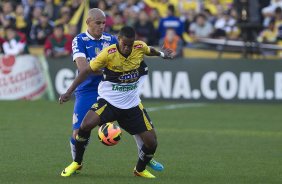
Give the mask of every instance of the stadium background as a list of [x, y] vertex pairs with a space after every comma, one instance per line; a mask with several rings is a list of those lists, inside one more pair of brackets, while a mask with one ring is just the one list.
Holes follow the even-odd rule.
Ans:
[[[282, 21], [281, 1], [207, 0], [163, 0], [159, 1], [111, 0], [106, 1], [90, 0], [22, 0], [8, 1], [2, 0], [0, 18], [0, 41], [1, 45], [0, 68], [0, 172], [0, 183], [141, 183], [147, 182], [164, 183], [281, 183], [281, 156], [282, 118], [281, 114], [282, 82], [280, 44], [280, 25]], [[85, 13], [91, 7], [99, 7], [107, 12], [107, 22], [106, 31], [116, 34], [123, 25], [135, 26], [139, 38], [157, 47], [166, 44], [176, 50], [176, 59], [171, 62], [165, 62], [160, 58], [146, 59], [150, 69], [150, 76], [143, 87], [142, 98], [145, 106], [148, 110], [157, 130], [159, 146], [156, 156], [165, 166], [165, 172], [155, 173], [157, 180], [147, 181], [132, 176], [133, 165], [136, 160], [136, 150], [134, 140], [124, 132], [121, 142], [115, 147], [106, 147], [99, 143], [95, 130], [85, 159], [85, 168], [80, 175], [65, 180], [59, 176], [61, 170], [70, 159], [68, 140], [71, 131], [72, 101], [62, 106], [56, 102], [58, 95], [64, 92], [75, 76], [75, 67], [71, 59], [69, 40], [76, 34], [85, 30]], [[175, 29], [173, 38], [181, 43], [179, 49], [166, 42], [166, 29]], [[63, 44], [52, 42], [54, 30], [64, 27]], [[168, 21], [167, 10], [175, 9], [173, 23], [166, 27], [160, 26], [162, 22]], [[171, 25], [181, 25], [181, 31]], [[48, 24], [40, 25], [44, 21]]]

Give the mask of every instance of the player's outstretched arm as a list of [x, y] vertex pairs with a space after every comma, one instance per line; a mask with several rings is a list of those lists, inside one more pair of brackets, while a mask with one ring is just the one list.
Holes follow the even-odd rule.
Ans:
[[159, 51], [153, 47], [150, 47], [150, 53], [146, 55], [151, 56], [159, 56], [165, 59], [173, 59], [172, 53], [174, 52], [170, 49], [164, 48], [161, 49], [161, 51]]
[[68, 101], [70, 99], [73, 92], [79, 84], [81, 84], [87, 77], [91, 72], [93, 72], [91, 68], [89, 67], [91, 66], [89, 66], [84, 69], [85, 70], [80, 71], [78, 75], [74, 80], [71, 85], [68, 89], [66, 93], [61, 95], [59, 99], [59, 103], [61, 104]]

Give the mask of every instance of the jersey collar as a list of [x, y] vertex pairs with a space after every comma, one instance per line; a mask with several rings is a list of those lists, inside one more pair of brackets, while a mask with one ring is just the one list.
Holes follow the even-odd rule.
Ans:
[[89, 34], [88, 30], [84, 33], [92, 40], [99, 40], [104, 39], [104, 34], [102, 34], [102, 36], [98, 39], [97, 39], [90, 35], [90, 32]]
[[127, 59], [131, 54], [133, 50], [133, 48], [130, 54], [129, 55], [125, 55], [121, 53], [118, 43], [117, 42], [116, 47], [117, 49], [119, 54], [121, 54], [119, 55]]

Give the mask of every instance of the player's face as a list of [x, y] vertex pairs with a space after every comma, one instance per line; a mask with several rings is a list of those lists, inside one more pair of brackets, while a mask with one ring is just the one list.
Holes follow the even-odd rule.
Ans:
[[89, 31], [92, 35], [93, 36], [99, 38], [102, 34], [104, 30], [105, 26], [105, 24], [106, 20], [104, 16], [98, 16], [94, 18], [90, 18], [88, 23], [88, 27]]
[[121, 53], [125, 55], [130, 55], [130, 53], [131, 53], [135, 38], [120, 37], [119, 40], [119, 48]]

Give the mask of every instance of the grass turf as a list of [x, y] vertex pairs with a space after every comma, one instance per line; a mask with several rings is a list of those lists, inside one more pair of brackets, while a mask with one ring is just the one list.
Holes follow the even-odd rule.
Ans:
[[[281, 105], [269, 104], [211, 104], [199, 106], [184, 107], [172, 110], [158, 110], [149, 113], [157, 130], [159, 145], [155, 158], [166, 166], [163, 172], [151, 172], [158, 177], [153, 180], [133, 177], [132, 171], [137, 159], [137, 152], [135, 143], [131, 136], [124, 132], [121, 142], [117, 146], [107, 147], [98, 142], [97, 135], [97, 129], [93, 130], [90, 144], [85, 155], [84, 167], [81, 174], [66, 178], [60, 176], [61, 170], [71, 162], [69, 146], [69, 138], [71, 134], [72, 102], [60, 106], [56, 102], [43, 101], [18, 101], [14, 102], [0, 101], [0, 184], [17, 183], [37, 184], [42, 183], [71, 183], [128, 184], [137, 183], [184, 184], [188, 183], [195, 184], [225, 184], [230, 183], [239, 184], [243, 183], [250, 184], [263, 184], [282, 183], [282, 147], [281, 143], [282, 137], [282, 124]], [[174, 102], [149, 102], [144, 102], [145, 107], [163, 107]]]

